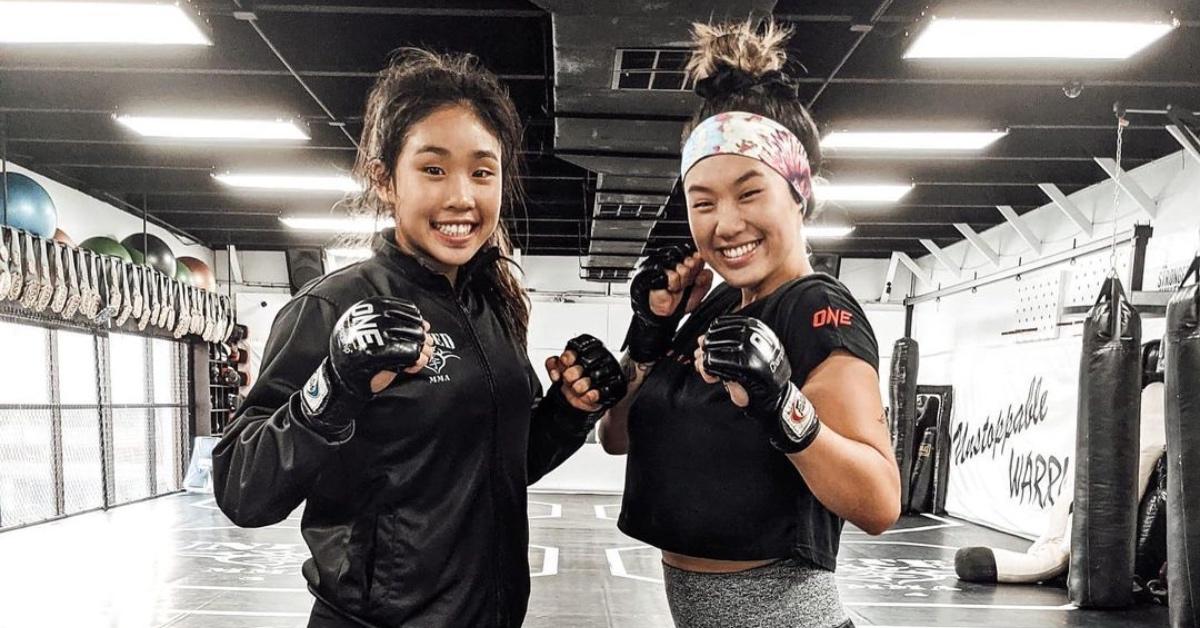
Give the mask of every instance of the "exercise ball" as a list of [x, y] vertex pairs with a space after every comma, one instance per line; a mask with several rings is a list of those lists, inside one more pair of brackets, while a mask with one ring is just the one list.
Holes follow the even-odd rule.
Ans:
[[212, 291], [215, 290], [215, 277], [209, 266], [203, 261], [193, 257], [183, 256], [178, 258], [178, 261], [183, 263], [190, 272], [191, 284], [192, 286]]
[[7, 173], [7, 208], [4, 202], [4, 195], [0, 194], [0, 216], [4, 217], [6, 224], [32, 233], [42, 238], [51, 238], [55, 232], [57, 221], [57, 212], [52, 200], [44, 188], [30, 177], [16, 173]]
[[174, 277], [175, 280], [186, 285], [192, 285], [192, 275], [190, 270], [187, 265], [183, 262], [181, 258], [176, 258], [176, 271]]
[[70, 247], [76, 247], [76, 244], [72, 238], [65, 232], [60, 229], [56, 229], [52, 239], [55, 241]]
[[158, 270], [168, 276], [174, 276], [176, 269], [176, 259], [168, 245], [156, 236], [149, 234], [136, 233], [125, 238], [120, 243], [129, 250], [134, 264], [142, 264]]
[[103, 236], [96, 236], [85, 240], [79, 244], [80, 248], [92, 251], [99, 254], [117, 257], [127, 262], [132, 262], [131, 254], [127, 249], [114, 239]]

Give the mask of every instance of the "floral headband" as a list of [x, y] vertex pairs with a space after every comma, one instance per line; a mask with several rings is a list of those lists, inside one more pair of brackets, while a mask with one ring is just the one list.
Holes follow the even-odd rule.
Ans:
[[710, 156], [725, 154], [743, 155], [760, 161], [772, 168], [787, 180], [797, 194], [807, 202], [811, 198], [812, 186], [812, 175], [806, 151], [797, 137], [785, 127], [774, 120], [752, 113], [734, 111], [721, 113], [705, 119], [693, 130], [683, 148], [681, 168], [681, 177], [685, 177], [688, 172], [696, 163]]

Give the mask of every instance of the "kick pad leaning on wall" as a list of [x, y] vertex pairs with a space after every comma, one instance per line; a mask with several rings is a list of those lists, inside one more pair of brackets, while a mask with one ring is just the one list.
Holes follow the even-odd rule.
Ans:
[[908, 479], [910, 488], [908, 507], [909, 512], [941, 514], [945, 512], [946, 490], [948, 482], [951, 446], [950, 431], [953, 403], [953, 390], [951, 386], [932, 386], [922, 385], [916, 387], [916, 417], [914, 433], [921, 436], [920, 441], [914, 442], [915, 448], [910, 454], [914, 462]]

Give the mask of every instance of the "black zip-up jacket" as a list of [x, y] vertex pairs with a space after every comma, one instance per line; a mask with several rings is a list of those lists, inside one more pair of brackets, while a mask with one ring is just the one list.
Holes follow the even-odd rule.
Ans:
[[[306, 499], [300, 530], [313, 556], [302, 569], [321, 611], [309, 626], [502, 627], [522, 625], [529, 593], [527, 487], [578, 450], [592, 424], [588, 415], [569, 406], [560, 393], [545, 396], [524, 351], [503, 328], [492, 305], [478, 290], [479, 266], [496, 261], [496, 249], [484, 250], [459, 271], [457, 287], [396, 247], [391, 229], [376, 238], [374, 257], [332, 273], [306, 287], [278, 313], [265, 348], [260, 373], [235, 420], [212, 452], [215, 499], [224, 513], [239, 526], [256, 527], [281, 522]], [[329, 335], [339, 317], [355, 302], [374, 295], [402, 296], [416, 303], [435, 337], [436, 354], [419, 375], [401, 374], [356, 417], [352, 435], [338, 442], [322, 436], [304, 423], [298, 391], [327, 354]]]

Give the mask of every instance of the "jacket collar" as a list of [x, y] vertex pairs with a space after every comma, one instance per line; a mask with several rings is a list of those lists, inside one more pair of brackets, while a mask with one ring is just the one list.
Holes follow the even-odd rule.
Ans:
[[[386, 263], [397, 267], [408, 277], [419, 285], [429, 288], [450, 288], [449, 278], [430, 267], [426, 261], [417, 256], [412, 255], [401, 250], [396, 243], [394, 227], [381, 230], [376, 236], [373, 248], [377, 257]], [[465, 264], [458, 269], [456, 291], [460, 292], [481, 270], [501, 257], [499, 247], [492, 245], [485, 245]]]

